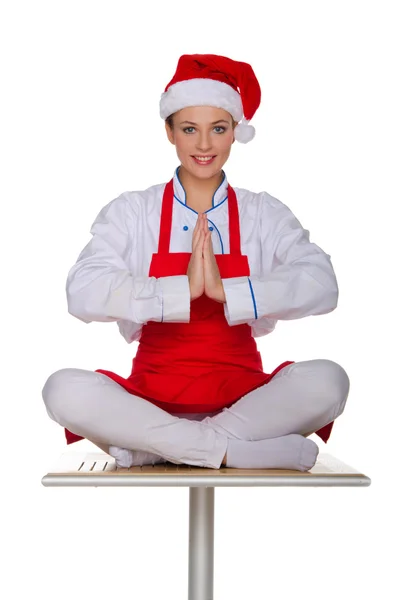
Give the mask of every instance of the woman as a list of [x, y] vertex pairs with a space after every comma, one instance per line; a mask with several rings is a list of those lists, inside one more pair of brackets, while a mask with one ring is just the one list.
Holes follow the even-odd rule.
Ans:
[[206, 467], [276, 468], [306, 471], [314, 465], [319, 451], [317, 444], [306, 437], [314, 432], [327, 442], [335, 419], [343, 412], [349, 390], [349, 379], [341, 365], [326, 359], [282, 363], [270, 374], [264, 373], [255, 338], [272, 332], [279, 319], [287, 320], [328, 313], [337, 307], [338, 288], [329, 255], [309, 240], [309, 232], [304, 229], [288, 207], [266, 192], [256, 193], [229, 185], [223, 168], [235, 139], [246, 144], [256, 133], [249, 123], [260, 104], [260, 86], [250, 65], [217, 55], [182, 55], [175, 73], [161, 97], [160, 110], [169, 140], [175, 147], [180, 163], [171, 180], [143, 191], [125, 192], [102, 208], [91, 228], [92, 237], [69, 272], [66, 287], [69, 312], [85, 323], [116, 321], [127, 343], [140, 342], [128, 379], [107, 370], [62, 369], [50, 375], [43, 388], [43, 397], [49, 416], [64, 427], [68, 444], [86, 438], [116, 458], [119, 467], [168, 461]]

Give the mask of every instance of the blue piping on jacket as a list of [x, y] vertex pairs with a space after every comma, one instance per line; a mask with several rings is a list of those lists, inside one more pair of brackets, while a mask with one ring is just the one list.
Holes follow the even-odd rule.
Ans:
[[254, 294], [252, 284], [249, 277], [248, 276], [248, 280], [250, 287], [251, 293], [254, 306], [255, 318], [256, 319], [258, 318], [257, 311], [256, 303]]

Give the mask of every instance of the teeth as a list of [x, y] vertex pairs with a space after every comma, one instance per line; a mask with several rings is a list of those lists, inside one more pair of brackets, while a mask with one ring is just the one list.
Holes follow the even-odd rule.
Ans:
[[196, 159], [200, 161], [205, 162], [210, 160], [214, 157], [211, 156], [209, 157], [199, 157], [195, 156]]

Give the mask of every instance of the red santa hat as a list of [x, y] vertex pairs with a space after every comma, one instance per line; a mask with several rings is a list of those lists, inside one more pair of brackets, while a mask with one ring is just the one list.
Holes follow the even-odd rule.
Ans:
[[226, 57], [209, 54], [193, 54], [191, 55], [182, 55], [179, 59], [175, 74], [162, 93], [160, 101], [160, 117], [165, 119], [175, 112], [189, 106], [213, 106], [227, 110], [238, 123], [234, 130], [235, 139], [240, 142], [246, 143], [252, 140], [255, 135], [255, 130], [253, 126], [248, 124], [254, 115], [261, 102], [261, 91], [259, 83], [252, 68], [248, 63], [235, 61]]

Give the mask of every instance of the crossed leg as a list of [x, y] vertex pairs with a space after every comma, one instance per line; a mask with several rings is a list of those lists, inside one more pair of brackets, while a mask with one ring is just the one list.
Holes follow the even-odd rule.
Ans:
[[49, 416], [61, 425], [90, 440], [108, 454], [110, 445], [123, 449], [139, 449], [149, 454], [148, 463], [165, 459], [178, 464], [184, 463], [207, 467], [218, 468], [226, 459], [229, 440], [256, 441], [287, 436], [293, 433], [307, 436], [332, 421], [343, 412], [349, 390], [349, 379], [343, 368], [333, 361], [321, 359], [292, 363], [277, 373], [270, 382], [248, 394], [213, 416], [205, 415], [200, 420], [181, 418], [166, 412], [149, 402], [131, 394], [111, 379], [100, 373], [78, 369], [62, 369], [49, 377], [43, 389], [43, 396]]
[[349, 391], [350, 384], [348, 376], [342, 367], [333, 361], [322, 359], [315, 359], [291, 364], [279, 371], [270, 382], [251, 392], [215, 416], [205, 417], [202, 422], [210, 424], [218, 432], [227, 435], [229, 442], [222, 464], [227, 466], [273, 468], [273, 465], [283, 469], [286, 463], [292, 468], [304, 469], [313, 467], [319, 451], [318, 446], [311, 440], [304, 439], [333, 420], [343, 412]]
[[120, 385], [102, 373], [76, 368], [66, 368], [55, 372], [49, 376], [42, 390], [42, 394], [48, 415], [56, 422], [76, 434], [80, 435], [96, 444], [109, 454], [109, 445], [124, 449], [137, 449], [157, 455], [177, 464], [184, 463], [218, 469], [227, 447], [227, 437], [215, 431], [208, 425], [192, 420], [176, 417], [161, 409], [152, 403], [128, 392]]
[[202, 422], [210, 424], [217, 431], [224, 434], [229, 438], [251, 441], [276, 437], [296, 433], [306, 436], [310, 435], [335, 419], [343, 412], [349, 392], [350, 383], [346, 371], [338, 363], [325, 359], [315, 359], [306, 361], [296, 362], [283, 368], [266, 384], [247, 394], [237, 401], [229, 408], [225, 408], [215, 416], [204, 418]]

